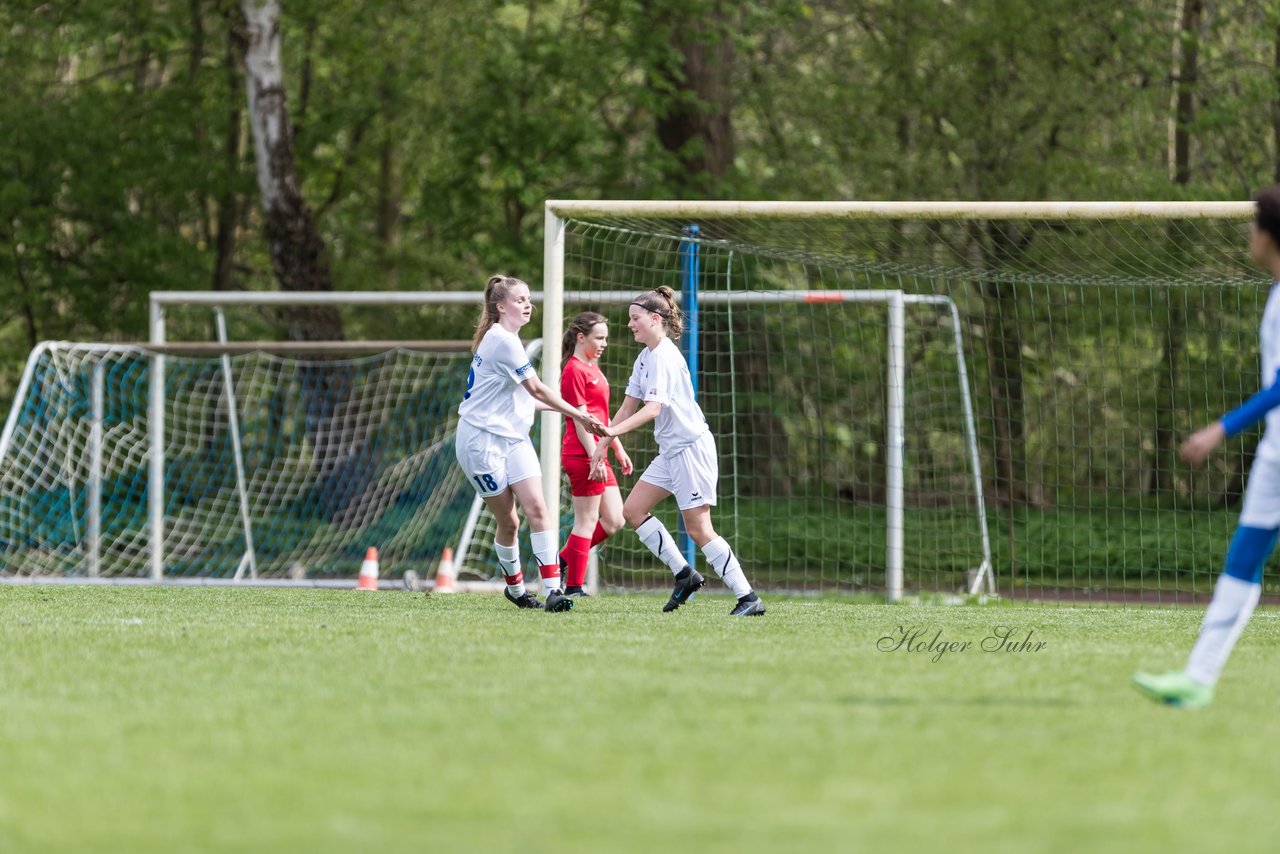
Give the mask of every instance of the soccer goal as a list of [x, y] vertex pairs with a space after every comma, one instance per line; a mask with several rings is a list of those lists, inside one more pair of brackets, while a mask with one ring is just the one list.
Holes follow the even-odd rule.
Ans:
[[[1174, 601], [1206, 592], [1221, 563], [1216, 548], [1232, 522], [1248, 460], [1248, 442], [1236, 442], [1206, 471], [1191, 471], [1176, 460], [1176, 439], [1257, 388], [1256, 329], [1265, 292], [1247, 262], [1248, 203], [889, 203], [551, 201], [546, 204], [544, 364], [559, 364], [559, 330], [580, 309], [601, 310], [613, 323], [604, 367], [617, 401], [638, 348], [626, 329], [626, 303], [638, 293], [664, 283], [681, 292], [687, 315], [686, 354], [721, 456], [721, 496], [714, 518], [758, 584], [804, 591], [972, 592], [1032, 597]], [[650, 557], [624, 535], [604, 544], [600, 584], [624, 588], [657, 582]], [[544, 412], [541, 457], [549, 472], [556, 468], [560, 417]], [[628, 439], [639, 466], [653, 456], [650, 438]]]
[[[1248, 203], [707, 203], [554, 201], [547, 204], [544, 282], [524, 271], [542, 311], [540, 377], [558, 381], [564, 323], [580, 310], [599, 310], [611, 321], [611, 345], [602, 362], [618, 403], [638, 347], [625, 327], [633, 296], [663, 283], [679, 291], [688, 312], [685, 352], [720, 453], [720, 501], [714, 517], [760, 588], [803, 592], [998, 594], [1061, 601], [1186, 601], [1209, 592], [1236, 516], [1257, 433], [1235, 439], [1203, 469], [1177, 462], [1178, 438], [1229, 409], [1258, 387], [1257, 330], [1268, 283], [1248, 266]], [[185, 293], [153, 295], [151, 341], [137, 344], [44, 343], [32, 353], [0, 439], [0, 580], [41, 578], [350, 584], [369, 545], [382, 553], [384, 575], [431, 577], [447, 545], [478, 584], [493, 575], [492, 524], [454, 464], [453, 435], [470, 356], [467, 341], [481, 295], [477, 287], [450, 293]], [[345, 342], [278, 342], [281, 305], [378, 307], [385, 314], [350, 324]], [[596, 579], [604, 590], [666, 586], [669, 578], [625, 531], [600, 549]], [[559, 469], [560, 417], [544, 413], [537, 426], [547, 497], [567, 531], [569, 504]], [[651, 435], [624, 440], [639, 469], [655, 455]], [[675, 508], [665, 507], [662, 521], [676, 531]], [[421, 327], [442, 340], [409, 340]]]
[[[463, 393], [471, 354], [466, 340], [230, 341], [226, 312], [237, 307], [274, 313], [280, 306], [462, 307], [470, 321], [480, 294], [396, 293], [174, 293], [151, 295], [151, 341], [138, 344], [44, 343], [30, 354], [0, 440], [0, 575], [12, 580], [67, 580], [351, 584], [367, 548], [378, 548], [385, 576], [431, 579], [445, 548], [454, 545], [475, 493], [457, 470], [453, 449], [457, 402]], [[201, 318], [182, 329], [216, 330], [217, 341], [170, 342], [168, 314], [193, 308]]]
[[[702, 314], [723, 311], [726, 318], [761, 311], [789, 317], [795, 334], [812, 335], [817, 327], [829, 332], [832, 324], [847, 326], [853, 346], [865, 348], [868, 359], [878, 359], [885, 383], [881, 408], [886, 412], [885, 429], [894, 438], [883, 472], [885, 542], [891, 554], [901, 554], [903, 530], [900, 475], [906, 383], [906, 329], [912, 314], [950, 330], [942, 343], [941, 366], [928, 381], [946, 382], [945, 369], [951, 369], [950, 390], [963, 442], [956, 449], [965, 459], [972, 510], [970, 532], [977, 547], [963, 584], [968, 593], [994, 592], [979, 466], [977, 436], [957, 307], [948, 296], [905, 294], [899, 290], [836, 290], [700, 291], [696, 279], [698, 248], [689, 242], [682, 250], [681, 297], [697, 305]], [[603, 310], [613, 316], [615, 341], [605, 359], [616, 386], [614, 406], [620, 405], [628, 358], [636, 354], [625, 338], [625, 312], [638, 291], [563, 291], [560, 296], [566, 321], [579, 307]], [[782, 557], [777, 565], [757, 574], [763, 587], [795, 591], [853, 589], [853, 579], [822, 578], [821, 555], [816, 566], [807, 566], [808, 556]], [[793, 388], [797, 405], [807, 405], [816, 430], [823, 430], [822, 420], [840, 413], [822, 411], [821, 374], [822, 348], [811, 349], [791, 361], [785, 383]], [[629, 567], [631, 572], [614, 572], [604, 583], [615, 588], [644, 587], [666, 579], [651, 573], [652, 558], [623, 532], [608, 544], [614, 570]], [[490, 564], [494, 528], [477, 498], [460, 539], [459, 565], [473, 568]], [[729, 341], [721, 370], [727, 385], [704, 388], [704, 405], [718, 397], [731, 421], [742, 414], [736, 392], [736, 378], [758, 359], [748, 341], [740, 354]], [[542, 460], [549, 507], [566, 504], [567, 479], [560, 475], [559, 450], [560, 423], [542, 423], [539, 431], [555, 440], [542, 443]], [[741, 532], [743, 499], [737, 487], [751, 480], [735, 465], [728, 471], [722, 504], [727, 509], [726, 532], [736, 539]], [[891, 600], [902, 597], [902, 566], [888, 563], [884, 586]], [[702, 354], [696, 320], [691, 326], [685, 356], [696, 366]], [[739, 448], [736, 426], [719, 449], [732, 466]], [[643, 450], [638, 465], [653, 457], [652, 442], [642, 435], [627, 439]], [[588, 587], [600, 587], [598, 554], [594, 553]], [[884, 346], [857, 340], [866, 335], [887, 335]], [[543, 340], [528, 347], [532, 359], [544, 349]], [[691, 564], [698, 559], [691, 543], [684, 542]], [[565, 517], [561, 539], [572, 519]], [[553, 363], [543, 358], [544, 371]]]

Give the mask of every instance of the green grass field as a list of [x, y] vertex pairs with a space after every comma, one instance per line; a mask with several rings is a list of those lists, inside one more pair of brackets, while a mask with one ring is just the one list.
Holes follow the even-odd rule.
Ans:
[[[1182, 713], [1149, 704], [1125, 684], [1133, 669], [1181, 664], [1201, 611], [998, 606], [920, 607], [774, 598], [764, 619], [729, 620], [729, 599], [707, 595], [675, 614], [661, 614], [657, 596], [605, 597], [560, 615], [516, 611], [496, 597], [217, 589], [3, 588], [0, 628], [0, 851], [352, 850], [365, 851], [1064, 851], [1274, 850], [1280, 837], [1274, 746], [1280, 738], [1280, 611], [1261, 610], [1243, 638], [1209, 710]], [[1032, 630], [1048, 647], [1035, 653], [952, 652], [935, 663], [929, 653], [877, 650], [877, 640], [906, 625], [942, 631], [944, 640], [980, 642], [996, 624]]]

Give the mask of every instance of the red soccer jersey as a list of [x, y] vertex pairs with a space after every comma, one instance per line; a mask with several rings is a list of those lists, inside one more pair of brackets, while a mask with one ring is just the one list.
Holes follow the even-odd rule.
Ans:
[[[576, 408], [586, 405], [587, 411], [608, 426], [610, 417], [609, 408], [610, 391], [608, 382], [597, 365], [589, 364], [575, 356], [571, 356], [562, 372], [561, 381], [561, 395], [566, 402]], [[562, 444], [562, 456], [589, 456], [589, 452], [584, 448], [577, 435], [574, 422], [570, 419], [565, 419], [564, 436]]]

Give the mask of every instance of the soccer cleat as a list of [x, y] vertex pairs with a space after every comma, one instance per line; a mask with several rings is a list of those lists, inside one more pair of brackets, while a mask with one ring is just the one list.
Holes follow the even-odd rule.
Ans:
[[705, 579], [694, 569], [687, 567], [676, 577], [674, 589], [667, 603], [663, 607], [663, 612], [672, 612], [688, 601], [696, 591], [705, 584]]
[[545, 610], [553, 612], [564, 612], [572, 609], [574, 600], [557, 589], [547, 593]]
[[730, 616], [754, 616], [763, 615], [766, 610], [763, 602], [756, 594], [752, 593], [745, 597], [739, 600], [737, 604], [730, 612]]
[[520, 597], [516, 597], [511, 593], [509, 589], [504, 589], [504, 595], [507, 600], [522, 609], [543, 609], [543, 605], [541, 601], [531, 593], [527, 591]]
[[1163, 674], [1136, 673], [1131, 680], [1135, 688], [1146, 697], [1169, 706], [1188, 709], [1203, 708], [1211, 702], [1214, 692], [1214, 686], [1204, 685], [1193, 680], [1183, 671], [1173, 671]]
[[584, 588], [580, 586], [575, 586], [571, 587], [566, 587], [564, 591], [566, 596], [580, 598], [591, 598], [590, 594], [586, 592]]

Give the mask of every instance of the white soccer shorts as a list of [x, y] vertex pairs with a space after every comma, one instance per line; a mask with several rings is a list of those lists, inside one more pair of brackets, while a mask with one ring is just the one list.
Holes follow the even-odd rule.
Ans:
[[1239, 521], [1241, 526], [1269, 529], [1280, 528], [1280, 459], [1259, 455], [1255, 459], [1250, 470]]
[[470, 483], [483, 498], [501, 494], [511, 485], [530, 478], [541, 476], [540, 463], [530, 438], [514, 439], [497, 436], [461, 420], [457, 429], [455, 451], [458, 463]]
[[714, 506], [717, 501], [718, 463], [714, 439], [710, 433], [705, 433], [692, 444], [669, 456], [660, 455], [649, 464], [640, 479], [672, 493], [681, 511], [705, 505]]

